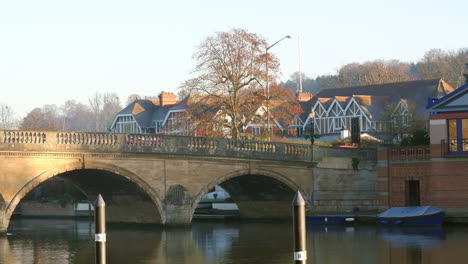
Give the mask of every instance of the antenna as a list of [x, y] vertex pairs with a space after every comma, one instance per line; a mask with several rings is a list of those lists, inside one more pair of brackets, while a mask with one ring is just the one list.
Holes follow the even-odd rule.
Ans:
[[297, 92], [298, 94], [302, 92], [302, 81], [301, 64], [301, 38], [302, 36], [298, 34], [298, 65], [299, 69], [298, 73], [299, 77], [298, 84], [298, 88]]

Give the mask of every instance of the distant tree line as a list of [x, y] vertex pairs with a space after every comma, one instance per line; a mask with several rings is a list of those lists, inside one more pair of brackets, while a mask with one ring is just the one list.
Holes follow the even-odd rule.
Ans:
[[41, 107], [36, 107], [23, 118], [18, 118], [10, 106], [4, 104], [0, 104], [0, 129], [13, 129], [30, 130], [53, 131], [71, 131], [94, 132], [107, 132], [115, 115], [122, 109], [118, 96], [114, 93], [100, 93], [96, 92], [89, 100], [88, 104], [84, 104], [73, 100], [68, 100], [62, 106], [52, 105], [45, 105]]
[[[336, 75], [327, 75], [319, 76], [314, 79], [302, 74], [302, 84], [304, 92], [318, 93], [321, 89], [377, 84], [415, 80], [432, 79], [437, 79], [441, 78], [455, 88], [459, 87], [468, 81], [468, 76], [464, 67], [468, 67], [468, 47], [457, 51], [445, 51], [438, 49], [433, 49], [426, 52], [422, 59], [415, 63], [402, 62], [397, 60], [376, 60], [363, 63], [353, 63], [347, 64], [338, 69]], [[298, 84], [298, 71], [290, 76], [289, 80], [280, 84], [280, 86], [296, 91]]]

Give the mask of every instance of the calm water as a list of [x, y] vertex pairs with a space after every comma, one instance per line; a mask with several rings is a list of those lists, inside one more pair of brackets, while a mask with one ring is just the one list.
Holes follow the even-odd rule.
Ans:
[[[254, 264], [262, 263], [277, 264], [292, 263], [292, 228], [290, 224], [267, 223], [236, 223], [196, 222], [189, 228], [180, 228], [162, 229], [151, 227], [125, 226], [113, 226], [108, 228], [108, 263], [146, 263], [169, 264], [187, 263], [196, 264]], [[468, 263], [468, 227], [408, 229], [378, 229], [374, 226], [338, 227], [309, 226], [307, 237], [309, 259], [307, 263], [321, 264], [326, 263], [360, 263], [402, 263]], [[38, 220], [25, 219], [12, 221], [9, 230], [10, 236], [0, 238], [0, 263], [46, 263], [94, 263], [94, 228], [88, 221], [60, 220]]]

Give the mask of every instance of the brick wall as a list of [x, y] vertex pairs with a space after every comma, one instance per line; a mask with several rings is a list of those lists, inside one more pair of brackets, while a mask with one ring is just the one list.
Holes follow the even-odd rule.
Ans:
[[391, 160], [391, 150], [387, 149], [380, 149], [378, 155], [378, 166], [377, 170], [379, 183], [379, 209], [383, 210], [389, 207], [404, 206], [408, 206], [408, 181], [413, 180], [419, 181], [420, 185], [420, 201], [421, 205], [428, 205], [438, 207], [445, 211], [448, 215], [461, 216], [468, 215], [468, 157], [444, 157], [439, 155], [417, 160]]

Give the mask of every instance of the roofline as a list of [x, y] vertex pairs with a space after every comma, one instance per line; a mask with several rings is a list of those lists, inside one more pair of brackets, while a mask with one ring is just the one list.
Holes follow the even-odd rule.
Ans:
[[166, 115], [162, 124], [162, 127], [164, 127], [164, 125], [165, 125], [168, 118], [171, 113], [182, 112], [186, 112], [186, 109], [182, 109], [184, 110], [169, 110]]
[[426, 105], [426, 109], [428, 109], [428, 110], [433, 107], [438, 105], [439, 104], [444, 103], [442, 102], [460, 93], [465, 89], [468, 89], [468, 83], [465, 84], [456, 89], [452, 92], [442, 97], [431, 103], [428, 103], [428, 105]]
[[[426, 81], [444, 81], [440, 78], [436, 79], [431, 79], [417, 80], [398, 82], [386, 83], [378, 84], [360, 85], [351, 86], [341, 87], [328, 88], [324, 89], [323, 90], [330, 90], [343, 89], [349, 88], [366, 87], [378, 86], [389, 85], [407, 83], [417, 82]], [[318, 95], [320, 92], [316, 94]], [[322, 91], [322, 88], [321, 90], [319, 91]]]
[[[114, 127], [114, 126], [118, 118], [119, 117], [123, 117], [128, 116], [133, 117], [133, 115], [131, 114], [117, 114], [114, 118], [114, 119], [110, 127], [108, 128], [111, 129]], [[138, 124], [138, 123], [134, 117], [135, 122]]]

